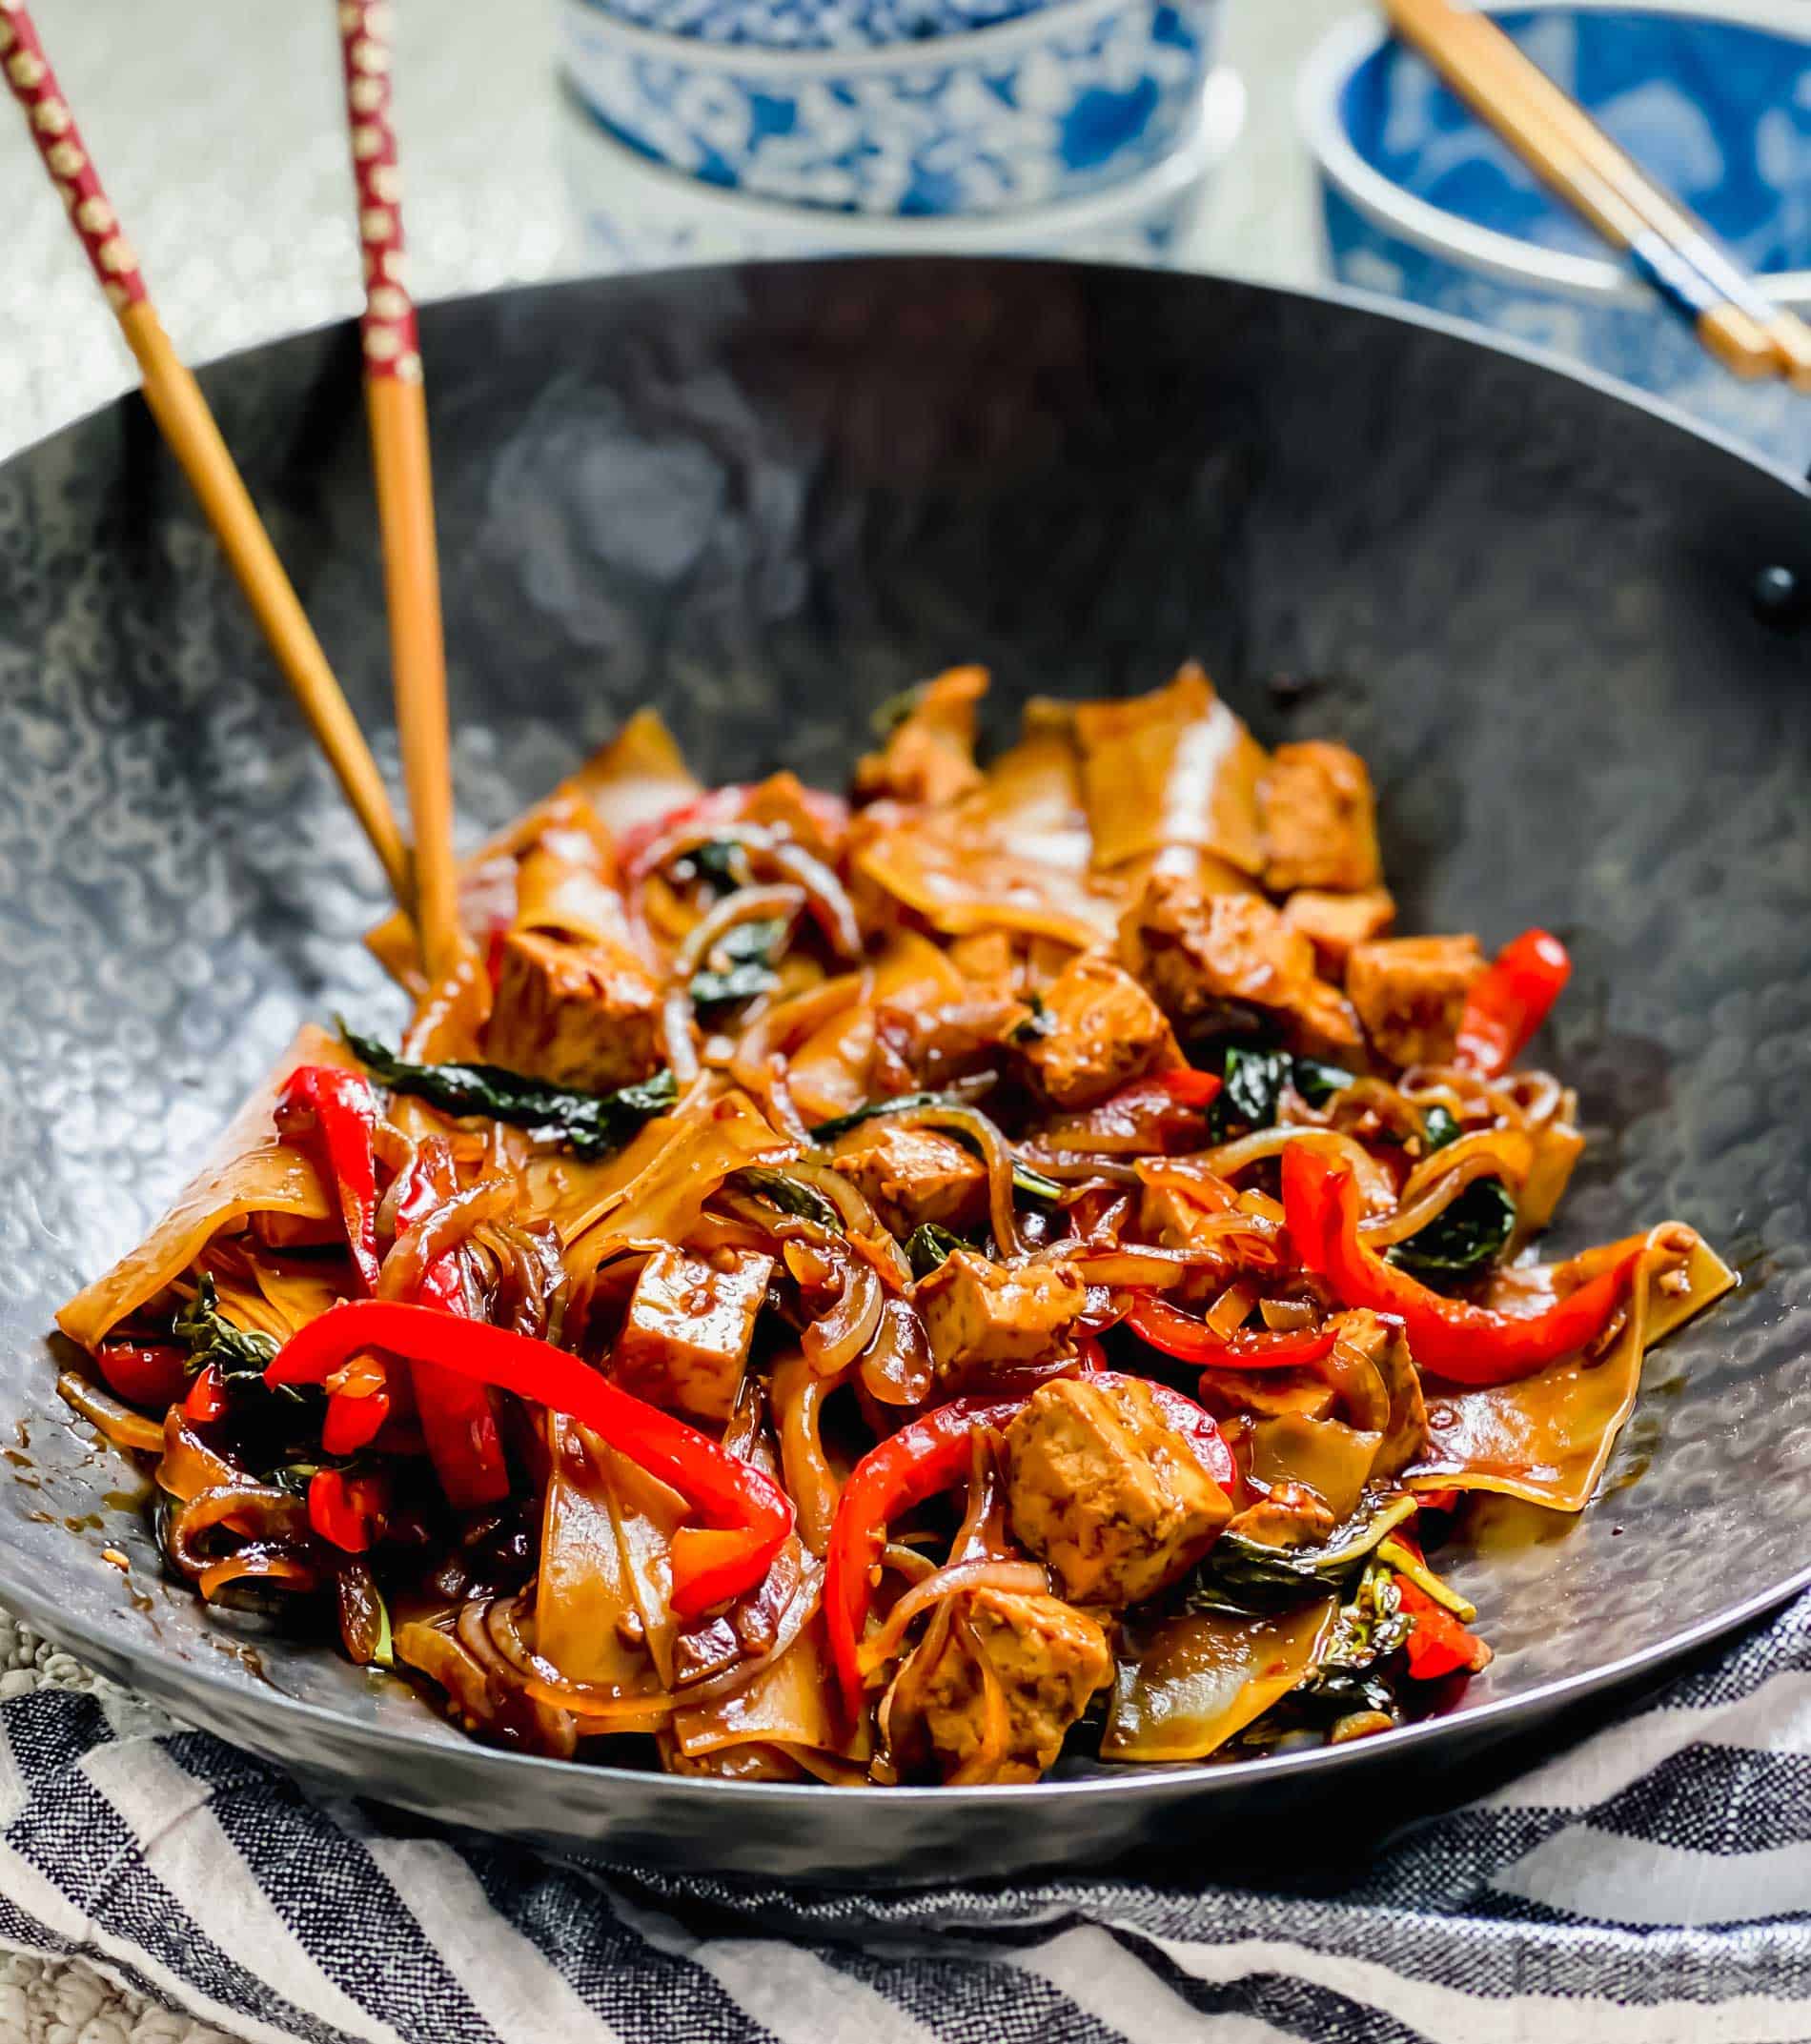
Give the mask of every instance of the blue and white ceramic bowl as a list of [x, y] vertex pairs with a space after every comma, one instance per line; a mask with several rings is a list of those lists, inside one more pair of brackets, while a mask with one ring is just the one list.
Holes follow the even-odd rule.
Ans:
[[1242, 81], [1226, 69], [1210, 77], [1181, 141], [1155, 165], [1116, 188], [1048, 206], [966, 219], [951, 217], [891, 218], [794, 206], [712, 188], [658, 166], [621, 145], [575, 109], [563, 126], [561, 143], [568, 186], [599, 268], [637, 271], [690, 263], [871, 253], [896, 254], [1035, 254], [1164, 267], [1180, 260], [1213, 174], [1242, 129], [1246, 100]]
[[[1438, 81], [1423, 60], [1367, 20], [1343, 25], [1314, 52], [1302, 80], [1301, 114], [1317, 164], [1333, 270], [1344, 282], [1410, 300], [1559, 351], [1658, 395], [1797, 468], [1811, 460], [1811, 403], [1780, 382], [1742, 384], [1709, 359], [1689, 331]], [[1572, 0], [1565, 6], [1492, 5], [1498, 22], [1645, 167], [1719, 232], [1779, 301], [1811, 313], [1811, 0], [1738, 0], [1714, 14], [1681, 0]]]
[[852, 49], [965, 33], [1031, 13], [1061, 0], [601, 0], [610, 12], [637, 26], [715, 43], [783, 49]]
[[855, 51], [779, 51], [716, 44], [638, 29], [590, 0], [565, 0], [564, 51], [568, 74], [583, 101], [610, 132], [644, 155], [712, 186], [829, 210], [914, 216], [969, 215], [1060, 203], [1125, 181], [1160, 161], [1188, 129], [1210, 68], [1220, 0], [1063, 0], [1003, 25], [926, 42]]

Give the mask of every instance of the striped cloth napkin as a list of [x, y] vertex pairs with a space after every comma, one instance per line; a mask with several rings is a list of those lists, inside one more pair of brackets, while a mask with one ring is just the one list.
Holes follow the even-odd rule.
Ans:
[[627, 2044], [1099, 2044], [1306, 2040], [1325, 2044], [1783, 2044], [1811, 2037], [1811, 1594], [1639, 1710], [1474, 1805], [1414, 1826], [1356, 1879], [1244, 1888], [1075, 1878], [875, 1897], [621, 1872], [427, 1826], [369, 1806], [312, 1801], [284, 1775], [207, 1735], [175, 1728], [121, 1692], [41, 1689], [0, 1705], [0, 1942], [36, 1955], [77, 1954], [120, 1983], [250, 2039], [439, 2044], [565, 2044], [618, 2037]]

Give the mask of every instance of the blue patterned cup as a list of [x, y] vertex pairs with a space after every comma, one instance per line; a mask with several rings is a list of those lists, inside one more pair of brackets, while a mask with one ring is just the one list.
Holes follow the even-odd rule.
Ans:
[[970, 217], [888, 217], [800, 207], [700, 184], [631, 152], [573, 108], [560, 127], [560, 153], [574, 206], [600, 268], [636, 271], [673, 265], [857, 253], [1049, 255], [1162, 267], [1179, 259], [1215, 172], [1236, 141], [1243, 123], [1246, 94], [1237, 75], [1223, 68], [1210, 78], [1182, 140], [1159, 163], [1112, 189], [1042, 208]]
[[852, 51], [755, 49], [650, 31], [588, 0], [566, 0], [563, 15], [565, 69], [579, 94], [608, 132], [642, 154], [710, 185], [828, 210], [902, 216], [967, 215], [1048, 205], [1109, 188], [1158, 163], [1187, 130], [1210, 69], [1221, 0], [1063, 0], [1002, 25], [935, 40]]
[[[1742, 384], [1714, 363], [1690, 333], [1559, 200], [1438, 81], [1422, 59], [1363, 19], [1337, 29], [1312, 55], [1302, 81], [1301, 119], [1317, 162], [1332, 264], [1342, 281], [1472, 320], [1564, 354], [1661, 396], [1801, 471], [1811, 458], [1811, 403], [1780, 382]], [[1740, 0], [1714, 14], [1678, 0], [1573, 0], [1563, 7], [1492, 6], [1498, 23], [1647, 170], [1717, 230], [1778, 301], [1811, 313], [1811, 7], [1802, 0]]]
[[1031, 13], [1061, 0], [602, 0], [612, 14], [638, 27], [715, 43], [775, 49], [855, 49], [966, 33]]

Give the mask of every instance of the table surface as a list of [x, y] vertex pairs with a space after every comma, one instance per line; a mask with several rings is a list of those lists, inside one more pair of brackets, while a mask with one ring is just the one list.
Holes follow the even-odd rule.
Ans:
[[[358, 310], [359, 290], [331, 0], [35, 0], [33, 15], [177, 347], [192, 363]], [[579, 273], [590, 266], [557, 145], [553, 0], [444, 0], [398, 10], [397, 111], [414, 286], [426, 298]], [[0, 115], [0, 171], [6, 259], [0, 273], [0, 456], [129, 388], [132, 365], [21, 125]], [[1327, 25], [1356, 10], [1353, 0], [1229, 0], [1225, 52], [1249, 87], [1248, 126], [1216, 181], [1186, 251], [1187, 263], [1290, 284], [1322, 274], [1312, 173], [1296, 138], [1292, 99], [1297, 64]], [[126, 1994], [88, 1969], [0, 1953], [0, 2037], [12, 2044], [215, 2044], [219, 2034]], [[86, 1684], [86, 1673], [0, 1612], [0, 1699], [46, 1681]]]

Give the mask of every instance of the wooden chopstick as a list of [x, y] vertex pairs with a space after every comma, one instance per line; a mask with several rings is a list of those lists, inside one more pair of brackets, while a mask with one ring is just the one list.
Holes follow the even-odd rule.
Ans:
[[1811, 328], [1795, 313], [1771, 301], [1754, 277], [1744, 271], [1707, 225], [1658, 184], [1485, 13], [1454, 8], [1459, 30], [1498, 69], [1505, 95], [1546, 120], [1597, 174], [1614, 186], [1650, 229], [1662, 235], [1687, 263], [1731, 304], [1756, 320], [1772, 342], [1776, 360], [1798, 389], [1811, 389]]
[[416, 918], [428, 978], [437, 982], [458, 964], [465, 947], [458, 921], [443, 629], [425, 395], [415, 309], [402, 276], [403, 245], [396, 141], [391, 117], [388, 0], [336, 0], [366, 292], [361, 332], [368, 414], [382, 544], [397, 724], [413, 827]]
[[72, 224], [141, 370], [144, 395], [167, 441], [188, 477], [279, 666], [401, 902], [408, 902], [409, 872], [403, 842], [377, 767], [194, 379], [179, 360], [150, 298], [136, 257], [104, 192], [24, 0], [0, 3], [0, 63]]
[[[1693, 325], [1706, 349], [1734, 373], [1747, 378], [1775, 374], [1787, 365], [1772, 330], [1773, 307], [1725, 256], [1720, 275], [1707, 274], [1694, 258], [1699, 247], [1718, 253], [1701, 226], [1687, 246], [1649, 215], [1638, 188], [1679, 221], [1690, 218], [1664, 199], [1612, 142], [1486, 17], [1445, 0], [1383, 0], [1397, 30], [1424, 55], [1453, 89], [1557, 192], [1614, 245], [1626, 251], [1644, 278], [1675, 312]], [[1577, 139], [1584, 129], [1597, 138], [1588, 152]]]

